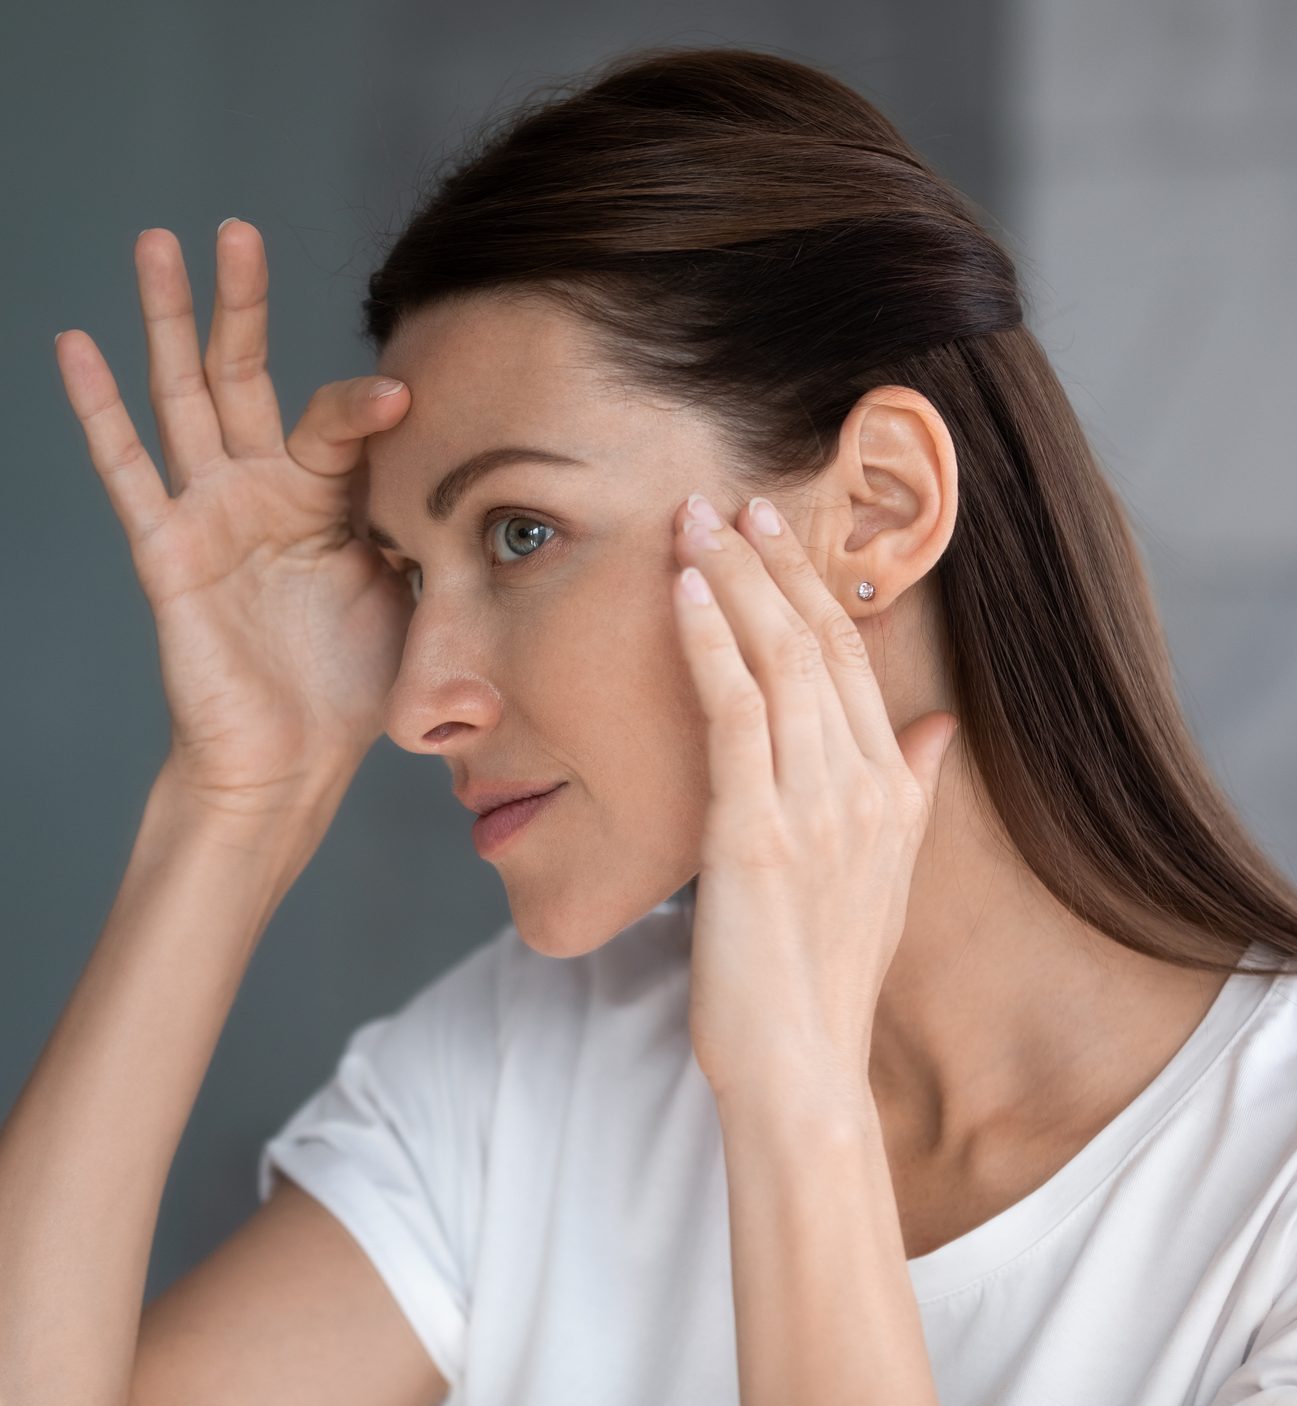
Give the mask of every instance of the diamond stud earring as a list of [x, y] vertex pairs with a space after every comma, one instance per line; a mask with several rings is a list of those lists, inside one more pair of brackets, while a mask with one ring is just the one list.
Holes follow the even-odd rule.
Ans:
[[861, 581], [857, 588], [857, 595], [864, 600], [869, 600], [875, 595], [875, 589], [873, 584], [867, 581]]

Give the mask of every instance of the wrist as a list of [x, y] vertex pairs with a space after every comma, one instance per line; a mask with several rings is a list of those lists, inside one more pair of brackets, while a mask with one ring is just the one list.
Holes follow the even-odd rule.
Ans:
[[762, 1132], [774, 1138], [787, 1133], [796, 1141], [810, 1135], [853, 1142], [863, 1134], [874, 1137], [882, 1133], [876, 1102], [866, 1081], [831, 1076], [827, 1069], [812, 1075], [801, 1069], [796, 1075], [780, 1070], [716, 1094], [718, 1114], [723, 1131]]
[[166, 756], [149, 793], [145, 816], [164, 828], [177, 827], [232, 848], [266, 852], [281, 844], [289, 850], [306, 841], [313, 849], [332, 820], [360, 762], [348, 762], [297, 777], [291, 781], [253, 791], [221, 790], [195, 785], [186, 778], [173, 753]]

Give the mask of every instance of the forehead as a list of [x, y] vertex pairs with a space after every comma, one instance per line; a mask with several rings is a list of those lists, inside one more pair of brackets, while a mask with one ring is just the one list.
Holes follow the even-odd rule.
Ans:
[[371, 505], [378, 520], [388, 508], [398, 514], [407, 488], [419, 483], [425, 491], [455, 463], [499, 445], [537, 445], [611, 469], [680, 434], [691, 416], [628, 385], [600, 350], [585, 322], [538, 298], [491, 293], [452, 298], [420, 309], [409, 317], [382, 352], [374, 372], [402, 379], [412, 390], [409, 412], [390, 430], [370, 436], [366, 445]]
[[410, 411], [390, 430], [371, 436], [366, 445], [371, 504], [379, 517], [390, 491], [402, 496], [399, 483], [418, 480], [427, 488], [455, 463], [497, 445], [540, 445], [574, 458], [604, 458], [634, 440], [639, 418], [655, 414], [647, 402], [627, 395], [594, 345], [588, 329], [578, 319], [534, 298], [479, 294], [442, 301], [413, 313], [384, 349], [374, 371], [402, 379], [411, 389]]
[[577, 317], [536, 297], [491, 294], [457, 297], [416, 311], [393, 337], [379, 359], [376, 374], [396, 376], [411, 388], [411, 408], [393, 428], [370, 436], [366, 442], [364, 485], [356, 484], [368, 518], [403, 537], [425, 496], [456, 464], [500, 446], [537, 446], [591, 465], [574, 471], [590, 489], [598, 483], [616, 483], [623, 497], [676, 491], [671, 472], [716, 457], [711, 425], [699, 408], [669, 402], [629, 384], [600, 350], [592, 330]]
[[550, 406], [556, 416], [568, 416], [578, 402], [588, 415], [608, 399], [619, 399], [610, 382], [610, 369], [583, 323], [550, 304], [516, 295], [480, 294], [441, 302], [413, 313], [385, 348], [375, 369], [376, 374], [396, 376], [412, 388], [412, 413], [422, 407], [436, 416], [437, 427], [447, 434], [458, 434], [470, 426], [481, 426], [481, 415], [537, 413]]

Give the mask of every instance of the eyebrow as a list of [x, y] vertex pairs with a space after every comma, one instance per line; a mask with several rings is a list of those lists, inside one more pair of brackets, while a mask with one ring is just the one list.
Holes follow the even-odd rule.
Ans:
[[[429, 518], [438, 523], [444, 522], [451, 516], [460, 500], [473, 486], [494, 471], [523, 461], [553, 466], [587, 466], [585, 461], [539, 448], [520, 446], [502, 446], [481, 451], [458, 465], [445, 475], [425, 499], [425, 509]], [[367, 536], [377, 545], [393, 550], [402, 550], [392, 535], [377, 525], [369, 524]]]

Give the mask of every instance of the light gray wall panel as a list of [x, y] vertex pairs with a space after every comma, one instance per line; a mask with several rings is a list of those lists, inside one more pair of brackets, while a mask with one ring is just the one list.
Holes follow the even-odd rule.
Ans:
[[1033, 324], [1134, 518], [1149, 557], [1189, 716], [1220, 777], [1263, 842], [1290, 873], [1297, 870], [1297, 610], [1297, 279], [1297, 7], [1285, 0], [1086, 0], [1011, 0], [1006, 12], [1001, 143], [1005, 158], [1002, 209], [1014, 231], [1035, 305]]

